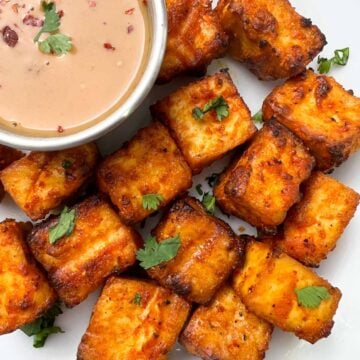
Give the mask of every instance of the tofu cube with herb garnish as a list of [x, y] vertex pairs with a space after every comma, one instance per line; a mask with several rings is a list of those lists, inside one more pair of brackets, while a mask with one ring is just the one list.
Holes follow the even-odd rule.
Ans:
[[247, 242], [245, 259], [244, 264], [237, 269], [233, 278], [233, 284], [235, 291], [241, 298], [248, 310], [285, 331], [292, 332], [300, 338], [312, 343], [329, 335], [334, 324], [333, 319], [341, 297], [340, 289], [334, 287], [311, 270], [285, 254], [267, 244], [259, 242], [250, 237], [246, 237]]
[[284, 220], [288, 211], [293, 204], [300, 200], [299, 185], [309, 177], [315, 164], [314, 160], [301, 141], [282, 125], [274, 121], [270, 121], [259, 131], [247, 149], [221, 176], [214, 189], [214, 193], [218, 206], [226, 213], [237, 216], [266, 232], [273, 232]]
[[154, 238], [151, 242], [147, 241], [145, 248], [138, 251], [138, 259], [142, 261], [140, 265], [147, 269], [149, 276], [157, 281], [163, 286], [168, 288], [191, 301], [202, 304], [208, 302], [217, 290], [239, 263], [243, 254], [243, 244], [226, 223], [210, 215], [196, 199], [189, 197], [185, 197], [178, 200], [164, 216], [153, 232]]
[[170, 81], [175, 77], [183, 74], [196, 75], [204, 75], [208, 66], [213, 59], [220, 57], [226, 52], [227, 44], [227, 36], [224, 32], [221, 25], [217, 14], [212, 8], [212, 0], [166, 0], [168, 20], [168, 35], [165, 55], [157, 82], [162, 83]]
[[317, 26], [313, 25], [310, 19], [306, 19], [297, 13], [288, 0], [267, 1], [263, 0], [219, 0], [216, 9], [224, 29], [229, 34], [229, 44], [228, 53], [235, 59], [243, 63], [261, 80], [273, 80], [291, 77], [301, 73], [323, 48], [326, 44], [326, 39]]
[[140, 242], [140, 237], [135, 231], [122, 223], [117, 214], [112, 208], [109, 203], [99, 196], [92, 196], [71, 209], [65, 208], [59, 217], [54, 216], [36, 226], [28, 238], [28, 242], [35, 257], [47, 271], [50, 281], [58, 293], [60, 298], [68, 307], [72, 307], [83, 301], [88, 295], [102, 284], [104, 279], [112, 273], [123, 271], [135, 263], [137, 246]]
[[252, 122], [250, 113], [246, 105], [240, 96], [228, 72], [222, 71], [214, 75], [208, 76], [201, 80], [183, 87], [161, 100], [151, 107], [153, 117], [161, 121], [168, 127], [194, 173], [198, 173], [204, 168], [231, 150], [247, 141], [256, 132], [256, 128]]
[[32, 322], [48, 310], [56, 301], [57, 295], [48, 282], [45, 275], [32, 257], [25, 240], [28, 233], [31, 229], [31, 224], [27, 223], [18, 223], [14, 220], [6, 220], [0, 223], [0, 334], [5, 334], [13, 331]]
[[273, 90], [264, 101], [263, 108], [263, 116], [265, 121], [275, 119], [289, 129], [302, 140], [316, 159], [318, 170], [328, 171], [340, 165], [353, 153], [359, 149], [360, 145], [360, 98], [354, 96], [351, 91], [347, 91], [331, 77], [324, 75], [319, 75], [310, 70], [299, 76], [291, 79]]
[[203, 359], [235, 360], [259, 360], [263, 359], [268, 348], [273, 328], [268, 322], [259, 318], [254, 314], [248, 311], [241, 299], [234, 291], [230, 285], [225, 284], [214, 296], [209, 304], [199, 306], [194, 312], [182, 333], [180, 337], [180, 341], [190, 353]]
[[75, 196], [90, 178], [94, 172], [95, 167], [97, 163], [99, 155], [95, 144], [87, 144], [75, 148], [50, 152], [33, 152], [22, 158], [14, 162], [0, 173], [0, 179], [4, 185], [5, 191], [9, 193], [18, 206], [34, 221], [42, 219], [53, 209]]
[[137, 279], [123, 278], [112, 276], [108, 280], [94, 308], [90, 322], [78, 349], [77, 360], [93, 360], [100, 359], [104, 360], [121, 359], [157, 359], [162, 360], [167, 359], [166, 355], [173, 347], [190, 311], [190, 304], [182, 298], [169, 290], [150, 282]]
[[281, 233], [273, 239], [275, 246], [297, 260], [308, 266], [317, 266], [327, 257], [328, 253], [334, 249], [338, 240], [353, 216], [356, 210], [360, 197], [355, 191], [336, 180], [320, 172], [316, 172], [305, 182], [303, 190], [304, 194], [302, 200], [291, 209], [282, 227]]
[[120, 216], [126, 223], [135, 223], [140, 222], [152, 213], [165, 206], [174, 198], [188, 189], [192, 185], [191, 171], [177, 146], [166, 128], [160, 122], [154, 122], [146, 128], [141, 129], [133, 139], [113, 154], [105, 158], [98, 168], [97, 179], [100, 190], [108, 195], [114, 205], [118, 208]]

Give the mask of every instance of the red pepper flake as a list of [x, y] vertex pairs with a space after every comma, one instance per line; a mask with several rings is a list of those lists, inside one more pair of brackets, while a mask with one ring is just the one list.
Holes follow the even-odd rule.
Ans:
[[11, 7], [14, 12], [14, 13], [18, 14], [18, 11], [19, 5], [16, 3], [11, 6]]
[[57, 13], [57, 15], [60, 17], [58, 18], [62, 18], [64, 15], [64, 11], [63, 10], [59, 10]]
[[105, 49], [114, 51], [115, 49], [116, 48], [111, 45], [113, 44], [106, 42], [108, 43], [104, 43], [103, 45]]
[[43, 20], [38, 18], [34, 16], [29, 14], [24, 17], [23, 22], [26, 25], [31, 25], [29, 26], [39, 27], [43, 26], [44, 21]]
[[16, 32], [8, 26], [5, 26], [2, 31], [3, 39], [5, 42], [9, 47], [15, 47], [18, 41], [18, 36]]
[[127, 15], [132, 15], [134, 13], [135, 9], [136, 8], [131, 8], [125, 11], [126, 16]]
[[97, 4], [96, 1], [92, 0], [89, 0], [88, 3], [90, 8], [92, 8], [96, 7]]
[[59, 133], [63, 133], [64, 131], [64, 129], [60, 124], [57, 128], [57, 132]]
[[127, 32], [128, 34], [134, 31], [134, 26], [133, 25], [129, 25], [127, 28]]

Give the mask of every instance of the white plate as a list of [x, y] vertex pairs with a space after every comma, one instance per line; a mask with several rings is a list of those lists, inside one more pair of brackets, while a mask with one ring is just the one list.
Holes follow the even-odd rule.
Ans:
[[[331, 336], [312, 346], [290, 334], [275, 330], [266, 359], [271, 360], [317, 360], [323, 358], [329, 360], [360, 360], [360, 284], [358, 276], [360, 276], [360, 217], [358, 212], [344, 234], [336, 249], [320, 267], [317, 272], [342, 290], [343, 296], [335, 318], [335, 324]], [[358, 0], [331, 1], [327, 0], [292, 0], [301, 15], [312, 18], [313, 22], [318, 25], [325, 34], [329, 43], [322, 54], [331, 57], [333, 50], [349, 46], [351, 51], [350, 60], [347, 66], [335, 69], [331, 73], [345, 88], [354, 90], [356, 95], [360, 95], [360, 23], [359, 19], [360, 5]], [[96, 300], [98, 293], [91, 295], [88, 300], [71, 310], [65, 310], [63, 315], [57, 318], [57, 323], [67, 332], [49, 337], [44, 348], [36, 349], [32, 348], [32, 340], [20, 331], [0, 337], [0, 360], [68, 360], [76, 358], [77, 347], [88, 323], [92, 306]], [[107, 153], [120, 147], [123, 142], [131, 137], [139, 127], [146, 125], [150, 119], [149, 105], [189, 79], [183, 79], [169, 85], [155, 88], [139, 110], [124, 125], [98, 142], [102, 151]], [[229, 67], [232, 76], [242, 96], [254, 113], [260, 109], [263, 99], [275, 84], [260, 82], [242, 66], [228, 59], [213, 62], [210, 73], [221, 67]], [[360, 192], [359, 174], [360, 152], [347, 161], [342, 167], [334, 172], [333, 176]], [[25, 219], [24, 215], [18, 210], [8, 196], [0, 206], [0, 219], [8, 217], [19, 219]], [[224, 167], [224, 160], [215, 164], [193, 180], [195, 185], [202, 181], [207, 175], [220, 170]], [[168, 358], [171, 360], [185, 360], [196, 359], [177, 346]], [[234, 218], [229, 219], [225, 218], [238, 234], [240, 225], [245, 225], [248, 234], [253, 230], [241, 221]], [[148, 226], [152, 226], [156, 220], [152, 219]]]

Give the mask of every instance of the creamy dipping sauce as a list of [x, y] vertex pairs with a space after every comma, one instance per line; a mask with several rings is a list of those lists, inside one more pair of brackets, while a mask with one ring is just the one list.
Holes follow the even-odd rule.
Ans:
[[[101, 119], [125, 101], [131, 90], [135, 87], [147, 56], [150, 33], [148, 28], [146, 3], [142, 0], [55, 0], [56, 8], [59, 12], [61, 21], [59, 31], [71, 37], [73, 48], [69, 53], [60, 56], [42, 53], [33, 39], [41, 28], [44, 15], [40, 0], [0, 0], [0, 126], [11, 127], [12, 131], [30, 133], [57, 132], [66, 135]], [[40, 40], [46, 39], [49, 34], [42, 34]]]

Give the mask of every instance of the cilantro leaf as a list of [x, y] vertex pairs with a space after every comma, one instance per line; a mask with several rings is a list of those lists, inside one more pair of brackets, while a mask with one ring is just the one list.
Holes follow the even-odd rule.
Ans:
[[44, 40], [40, 42], [39, 43], [39, 50], [44, 53], [47, 54], [53, 54], [60, 55], [68, 53], [72, 48], [72, 44], [71, 39], [69, 36], [62, 34], [55, 34], [49, 36]]
[[140, 293], [136, 293], [132, 302], [137, 305], [141, 305], [141, 303], [142, 297]]
[[76, 213], [75, 209], [70, 210], [65, 206], [63, 210], [60, 215], [60, 217], [58, 223], [50, 228], [48, 234], [50, 243], [53, 244], [58, 240], [65, 236], [70, 236], [74, 230]]
[[142, 197], [142, 205], [144, 209], [149, 210], [157, 210], [159, 207], [161, 202], [165, 200], [161, 194], [147, 194]]
[[196, 190], [198, 194], [198, 195], [202, 196], [204, 193], [202, 189], [202, 185], [200, 184], [198, 184], [195, 189], [196, 189]]
[[33, 346], [36, 348], [43, 347], [47, 338], [50, 334], [63, 333], [62, 328], [55, 326], [54, 327], [55, 319], [58, 315], [63, 314], [59, 303], [56, 303], [53, 307], [46, 312], [43, 316], [37, 319], [31, 323], [23, 326], [21, 329], [24, 333], [30, 337], [34, 336], [33, 342]]
[[217, 182], [218, 178], [220, 174], [218, 173], [214, 173], [210, 175], [211, 176], [206, 177], [206, 179], [210, 188], [214, 187]]
[[156, 266], [160, 264], [168, 261], [172, 259], [176, 256], [181, 245], [180, 238], [178, 234], [176, 237], [169, 238], [159, 243], [155, 237], [150, 237], [146, 239], [144, 244], [144, 248], [137, 251], [136, 257], [140, 262], [140, 266], [146, 269]]
[[262, 124], [263, 122], [263, 115], [262, 110], [259, 110], [252, 118], [252, 119], [255, 123]]
[[225, 118], [229, 116], [229, 106], [227, 102], [225, 100], [223, 96], [219, 96], [215, 98], [206, 103], [203, 109], [196, 107], [192, 110], [192, 115], [195, 119], [200, 120], [203, 118], [206, 113], [212, 110], [216, 110], [215, 111], [218, 121], [222, 121]]
[[350, 54], [350, 50], [348, 46], [347, 48], [335, 50], [334, 55], [331, 59], [323, 58], [319, 56], [317, 61], [318, 65], [318, 70], [320, 74], [325, 74], [329, 73], [330, 70], [333, 65], [345, 66], [348, 62]]
[[315, 308], [319, 306], [322, 301], [330, 298], [330, 295], [327, 288], [320, 286], [308, 286], [301, 289], [295, 289], [295, 291], [297, 298], [299, 304], [305, 307], [311, 308]]
[[58, 30], [60, 26], [60, 17], [57, 12], [56, 10], [56, 6], [54, 2], [47, 3], [46, 1], [41, 2], [42, 8], [45, 13], [45, 18], [44, 23], [42, 27], [35, 37], [33, 42], [38, 42], [40, 37], [43, 33], [52, 33]]
[[208, 193], [205, 193], [202, 200], [202, 203], [205, 208], [209, 213], [213, 215], [215, 212], [215, 208], [216, 200], [214, 196]]

